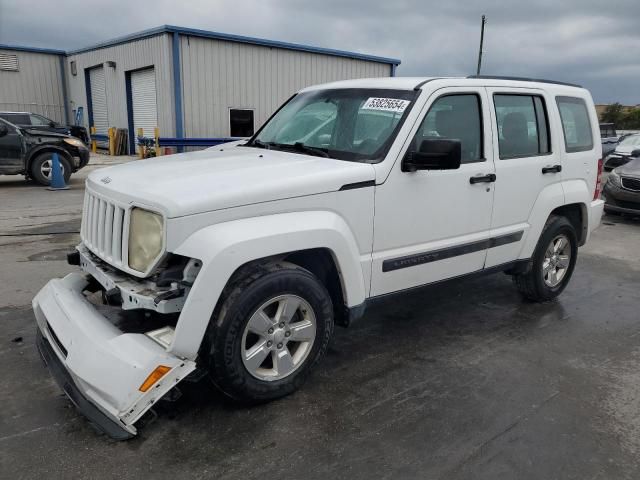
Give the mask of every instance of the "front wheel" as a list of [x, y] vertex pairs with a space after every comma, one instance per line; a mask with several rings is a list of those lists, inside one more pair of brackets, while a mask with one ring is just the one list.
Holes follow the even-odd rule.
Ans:
[[[45, 186], [50, 185], [53, 160], [53, 153], [49, 152], [45, 152], [34, 159], [30, 167], [30, 176], [39, 184]], [[71, 174], [71, 166], [68, 160], [62, 155], [58, 153], [59, 162], [65, 183], [68, 184]]]
[[245, 403], [265, 402], [290, 394], [300, 386], [326, 351], [333, 331], [333, 306], [327, 290], [311, 272], [292, 264], [281, 262], [258, 267], [230, 288], [221, 307], [211, 320], [208, 337], [207, 360], [213, 382], [228, 396]]
[[558, 296], [568, 284], [574, 269], [578, 252], [576, 231], [571, 223], [565, 217], [551, 216], [547, 222], [540, 237], [533, 256], [530, 261], [526, 273], [512, 276], [516, 286], [523, 296], [530, 300], [541, 302], [550, 300]]

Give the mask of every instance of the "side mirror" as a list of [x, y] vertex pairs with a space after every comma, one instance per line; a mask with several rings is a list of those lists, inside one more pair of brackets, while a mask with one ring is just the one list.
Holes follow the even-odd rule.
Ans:
[[422, 141], [419, 151], [408, 151], [402, 162], [402, 171], [409, 172], [414, 172], [418, 170], [442, 170], [459, 169], [461, 162], [461, 142], [457, 140], [439, 139], [427, 139]]
[[6, 136], [8, 133], [8, 129], [6, 125], [2, 124], [0, 124], [0, 137]]
[[49, 122], [49, 127], [53, 128], [57, 127], [57, 126], [56, 122], [52, 121]]
[[637, 150], [633, 150], [630, 154], [630, 156], [635, 158], [640, 157], [640, 149], [635, 149]]

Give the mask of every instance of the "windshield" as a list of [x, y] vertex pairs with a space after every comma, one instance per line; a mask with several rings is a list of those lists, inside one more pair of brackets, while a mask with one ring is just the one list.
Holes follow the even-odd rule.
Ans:
[[633, 135], [628, 137], [627, 137], [621, 141], [619, 145], [622, 146], [640, 146], [640, 135]]
[[295, 151], [300, 153], [353, 161], [369, 162], [374, 163], [382, 160], [406, 117], [418, 92], [402, 90], [374, 89], [330, 89], [306, 92], [296, 95], [271, 118], [247, 146]]

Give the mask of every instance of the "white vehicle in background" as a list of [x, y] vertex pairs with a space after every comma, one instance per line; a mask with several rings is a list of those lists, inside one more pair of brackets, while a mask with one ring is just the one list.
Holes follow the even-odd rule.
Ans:
[[579, 250], [600, 220], [604, 204], [600, 199], [601, 147], [596, 113], [589, 91], [576, 86], [545, 81], [482, 77], [478, 78], [392, 78], [346, 81], [311, 87], [300, 91], [273, 115], [252, 139], [201, 151], [125, 164], [92, 172], [87, 180], [80, 243], [68, 259], [82, 271], [49, 282], [34, 299], [39, 351], [66, 393], [90, 420], [116, 439], [133, 436], [140, 417], [195, 369], [204, 370], [224, 393], [241, 402], [264, 402], [294, 392], [327, 350], [335, 324], [346, 325], [363, 314], [371, 299], [470, 274], [506, 271], [526, 298], [545, 302], [561, 294], [572, 274]]
[[623, 138], [617, 145], [614, 150], [604, 157], [604, 169], [608, 171], [612, 170], [627, 163], [632, 159], [640, 157], [640, 134], [632, 134]]

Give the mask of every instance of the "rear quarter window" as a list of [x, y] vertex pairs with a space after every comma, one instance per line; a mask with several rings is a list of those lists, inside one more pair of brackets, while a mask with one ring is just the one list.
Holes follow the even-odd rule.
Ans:
[[593, 150], [593, 139], [588, 110], [584, 99], [573, 97], [556, 97], [556, 100], [561, 118], [565, 143], [565, 150], [569, 153]]

